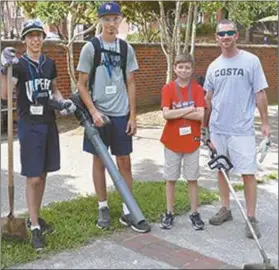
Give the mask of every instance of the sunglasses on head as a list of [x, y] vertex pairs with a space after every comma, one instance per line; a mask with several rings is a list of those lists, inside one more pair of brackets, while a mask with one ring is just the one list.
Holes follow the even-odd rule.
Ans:
[[237, 31], [231, 30], [227, 31], [221, 31], [217, 32], [217, 35], [221, 37], [224, 37], [227, 33], [228, 36], [232, 36], [237, 33], [235, 32]]

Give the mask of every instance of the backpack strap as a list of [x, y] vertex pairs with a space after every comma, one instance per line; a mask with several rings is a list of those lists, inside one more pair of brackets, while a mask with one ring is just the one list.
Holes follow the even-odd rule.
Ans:
[[127, 78], [126, 71], [127, 63], [127, 59], [128, 47], [127, 42], [123, 41], [125, 40], [119, 39], [120, 43], [120, 51], [121, 59], [120, 57], [121, 61], [121, 67], [123, 74], [123, 78], [126, 85], [127, 87]]
[[94, 48], [94, 59], [93, 66], [90, 72], [89, 77], [89, 88], [90, 90], [95, 80], [96, 70], [99, 65], [100, 65], [101, 61], [101, 47], [99, 39], [97, 37], [93, 37], [90, 41], [92, 44]]
[[[114, 54], [119, 55], [118, 53], [112, 52], [109, 51], [101, 48], [100, 40], [96, 37], [93, 37], [90, 41], [94, 47], [94, 59], [93, 66], [90, 72], [89, 77], [89, 88], [91, 89], [92, 86], [95, 80], [96, 70], [99, 65], [100, 65], [101, 61], [101, 52], [108, 52]], [[122, 70], [123, 76], [124, 81], [127, 87], [127, 78], [126, 73], [127, 61], [127, 57], [128, 47], [127, 42], [121, 39], [119, 39], [120, 45], [120, 66]]]

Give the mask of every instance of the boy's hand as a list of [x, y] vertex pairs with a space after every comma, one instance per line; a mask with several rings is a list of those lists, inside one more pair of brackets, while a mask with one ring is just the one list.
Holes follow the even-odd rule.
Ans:
[[1, 56], [1, 65], [4, 67], [6, 67], [10, 65], [18, 63], [18, 59], [15, 54], [15, 48], [11, 47], [7, 47], [2, 51]]
[[201, 140], [205, 145], [206, 143], [206, 142], [210, 141], [210, 135], [208, 127], [202, 127], [201, 132]]
[[130, 118], [127, 124], [126, 132], [128, 136], [132, 136], [136, 134], [137, 128], [136, 120], [131, 118]]
[[64, 116], [66, 115], [73, 114], [75, 112], [76, 108], [76, 107], [72, 100], [68, 99], [66, 99], [62, 101], [66, 108], [61, 111], [60, 114]]
[[103, 114], [96, 110], [97, 111], [95, 111], [92, 113], [91, 114], [93, 122], [97, 127], [101, 127], [105, 125], [104, 124]]

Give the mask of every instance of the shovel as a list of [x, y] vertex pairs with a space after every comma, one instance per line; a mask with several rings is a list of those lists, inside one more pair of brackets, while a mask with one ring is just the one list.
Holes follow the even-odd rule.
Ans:
[[7, 75], [7, 83], [8, 105], [8, 185], [9, 205], [10, 211], [7, 217], [1, 217], [1, 230], [3, 239], [11, 240], [22, 240], [27, 241], [28, 237], [26, 224], [24, 218], [19, 218], [14, 216], [14, 179], [13, 156], [13, 100], [12, 77], [12, 65], [9, 65]]

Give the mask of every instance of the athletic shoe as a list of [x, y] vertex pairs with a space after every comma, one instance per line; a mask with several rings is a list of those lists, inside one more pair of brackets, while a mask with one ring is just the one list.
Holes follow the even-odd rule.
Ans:
[[160, 226], [162, 229], [171, 229], [173, 225], [174, 219], [174, 215], [171, 213], [167, 213], [166, 211], [162, 217], [161, 223]]
[[39, 251], [43, 249], [44, 247], [44, 238], [42, 232], [42, 230], [36, 228], [36, 229], [31, 230], [32, 238], [31, 237], [32, 245], [36, 251]]
[[109, 208], [107, 207], [103, 207], [99, 209], [98, 218], [98, 220], [96, 226], [101, 229], [105, 229], [109, 227], [110, 225], [110, 215]]
[[137, 224], [134, 221], [131, 214], [124, 215], [124, 213], [120, 218], [119, 220], [121, 224], [127, 227], [132, 227], [130, 228], [136, 232], [142, 233], [146, 233], [150, 231], [151, 229], [151, 228], [147, 221], [144, 220]]
[[204, 226], [204, 223], [201, 218], [199, 213], [197, 212], [195, 212], [191, 214], [190, 215], [189, 217], [192, 223], [192, 227], [196, 230], [203, 230]]
[[[41, 228], [41, 230], [43, 235], [46, 234], [50, 234], [55, 233], [55, 228], [49, 224], [42, 218], [39, 217], [38, 222], [39, 220], [39, 224]], [[27, 227], [30, 229], [31, 227], [31, 221], [29, 217], [26, 222]]]

